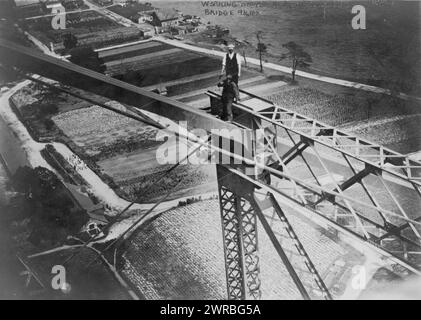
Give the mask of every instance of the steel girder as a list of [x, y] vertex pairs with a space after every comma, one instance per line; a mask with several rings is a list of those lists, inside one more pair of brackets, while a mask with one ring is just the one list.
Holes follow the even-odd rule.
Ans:
[[0, 39], [0, 63], [8, 67], [15, 67], [26, 72], [34, 73], [89, 92], [112, 99], [119, 102], [166, 117], [174, 121], [185, 121], [189, 130], [196, 128], [204, 129], [209, 132], [216, 129], [228, 129], [233, 130], [238, 128], [233, 125], [220, 120], [203, 112], [196, 110], [181, 102], [166, 97], [105, 75], [79, 66], [62, 59], [47, 55], [35, 49], [23, 46], [4, 39]]
[[[226, 270], [228, 299], [243, 299], [252, 298], [257, 299], [261, 297], [259, 273], [259, 264], [257, 230], [257, 216], [302, 297], [306, 299], [321, 297], [328, 299], [332, 298], [325, 284], [284, 213], [272, 194], [265, 195], [273, 211], [272, 215], [267, 215], [267, 210], [258, 196], [254, 184], [242, 178], [232, 174], [227, 168], [221, 165], [217, 165], [217, 172], [224, 247]], [[313, 294], [319, 292], [318, 296]]]
[[[263, 126], [274, 125], [280, 144], [285, 148], [282, 152], [275, 148], [271, 149], [279, 161], [272, 166], [271, 174], [280, 178], [284, 182], [288, 180], [290, 184], [290, 195], [294, 196], [302, 206], [314, 209], [338, 225], [382, 249], [415, 270], [421, 270], [421, 236], [420, 216], [421, 199], [419, 174], [420, 174], [421, 163], [409, 159], [405, 156], [378, 145], [340, 131], [335, 128], [276, 105], [269, 101], [243, 91], [242, 103], [234, 104], [234, 108], [251, 113]], [[303, 167], [303, 171], [308, 170], [312, 179], [311, 183], [300, 183], [300, 179], [295, 179], [295, 174], [289, 174], [290, 179], [285, 179], [285, 170], [289, 167], [297, 168], [297, 164]], [[306, 194], [304, 202], [300, 192], [296, 192], [297, 182]], [[252, 110], [253, 101], [259, 101], [260, 111]], [[338, 181], [337, 174], [344, 175], [344, 181]], [[218, 97], [217, 93], [207, 92], [209, 96]], [[322, 181], [320, 170], [328, 181]], [[262, 108], [262, 102], [267, 104], [267, 108]], [[331, 207], [334, 207], [334, 214], [330, 213]]]
[[232, 177], [227, 176], [226, 171], [222, 166], [217, 165], [217, 171], [219, 195], [224, 248], [228, 299], [234, 300], [241, 299], [260, 299], [261, 295], [260, 286], [260, 276], [258, 250], [257, 225], [256, 214], [253, 207], [247, 199], [241, 189], [241, 185], [235, 185], [239, 180], [232, 181]]

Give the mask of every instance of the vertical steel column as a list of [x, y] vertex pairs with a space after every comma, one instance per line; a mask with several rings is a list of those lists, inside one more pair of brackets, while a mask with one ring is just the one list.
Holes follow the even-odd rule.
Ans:
[[243, 251], [246, 283], [248, 290], [247, 298], [259, 299], [261, 298], [260, 283], [260, 274], [258, 250], [257, 225], [257, 219], [255, 210], [249, 201], [242, 197], [237, 196], [236, 206], [241, 216], [241, 227]]
[[258, 299], [261, 297], [260, 286], [260, 273], [258, 253], [257, 230], [257, 222], [255, 210], [247, 199], [248, 191], [248, 187], [237, 183], [240, 182], [220, 165], [217, 165], [218, 184], [221, 214], [223, 238], [225, 261], [228, 299], [234, 300], [239, 299]]
[[222, 226], [225, 263], [228, 299], [233, 300], [245, 299], [244, 266], [243, 266], [241, 237], [240, 228], [240, 218], [236, 209], [236, 198], [234, 194], [219, 184], [218, 186], [219, 192], [220, 206]]

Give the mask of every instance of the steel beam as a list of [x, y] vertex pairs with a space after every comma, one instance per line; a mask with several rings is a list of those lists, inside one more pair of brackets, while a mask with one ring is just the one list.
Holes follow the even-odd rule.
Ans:
[[[410, 184], [421, 186], [421, 162], [410, 159], [407, 155], [403, 155], [384, 147], [341, 131], [336, 128], [274, 104], [273, 102], [242, 90], [240, 91], [245, 94], [267, 103], [268, 107], [261, 111], [256, 111], [241, 103], [233, 103], [233, 108], [247, 112], [259, 119], [266, 122], [283, 128], [289, 132], [296, 134], [307, 141], [319, 144], [329, 148], [341, 154], [347, 155], [361, 162], [374, 167], [381, 171], [386, 172]], [[395, 167], [387, 166], [387, 163], [393, 164]], [[273, 118], [274, 114], [283, 116]], [[405, 173], [400, 173], [397, 169], [401, 169]], [[217, 94], [210, 92], [212, 94]]]
[[[414, 189], [420, 198], [419, 183], [417, 173], [421, 166], [419, 162], [410, 160], [405, 156], [365, 140], [347, 134], [327, 125], [276, 105], [269, 101], [243, 91], [243, 93], [267, 103], [267, 108], [259, 106], [263, 111], [254, 111], [247, 105], [236, 103], [234, 107], [251, 113], [262, 122], [270, 123], [284, 130], [293, 143], [293, 147], [287, 152], [287, 156], [294, 155], [289, 162], [295, 159], [297, 155], [301, 157], [319, 186], [320, 182], [309, 164], [304, 158], [302, 153], [298, 151], [301, 144], [304, 148], [304, 143], [311, 147], [312, 153], [329, 176], [335, 188], [329, 191], [315, 191], [320, 188], [308, 188], [304, 185], [300, 185], [315, 195], [319, 196], [319, 202], [308, 202], [314, 207], [323, 200], [327, 200], [340, 209], [350, 213], [339, 216], [351, 216], [355, 219], [356, 225], [365, 239], [373, 241], [390, 252], [381, 242], [384, 237], [365, 230], [373, 227], [388, 235], [395, 236], [404, 244], [412, 245], [418, 249], [420, 245], [399, 232], [409, 227], [419, 240], [419, 233], [415, 225], [419, 221], [418, 216], [411, 220], [397, 201], [396, 196], [388, 191], [389, 196], [397, 205], [402, 218], [408, 221], [402, 227], [398, 224], [392, 225], [389, 221], [388, 215], [397, 217], [399, 214], [383, 208], [376, 200], [363, 181], [364, 177], [371, 175], [381, 177], [382, 173], [388, 173], [403, 186], [408, 186], [409, 190]], [[353, 174], [343, 183], [337, 183], [315, 145], [322, 147], [321, 151], [326, 147], [344, 157]], [[353, 199], [342, 192], [356, 184], [360, 184], [368, 197], [370, 205], [362, 202], [358, 199]], [[367, 208], [371, 207], [378, 212], [383, 221], [382, 225], [370, 219], [359, 212], [351, 205], [351, 201], [357, 205], [362, 205]], [[282, 179], [284, 167], [280, 166], [275, 167], [271, 166], [273, 170], [269, 172]], [[351, 164], [348, 157], [358, 161], [362, 165], [358, 172]], [[351, 231], [354, 227], [335, 220], [334, 221]], [[299, 136], [299, 141], [295, 142], [291, 134]], [[407, 260], [409, 252], [402, 259]]]
[[258, 251], [257, 226], [256, 213], [246, 195], [253, 191], [254, 186], [247, 182], [246, 184], [242, 183], [241, 179], [233, 175], [220, 165], [217, 165], [217, 174], [222, 226], [225, 261], [228, 299], [234, 300], [241, 299], [260, 299], [261, 295], [260, 286], [260, 275]]
[[58, 81], [62, 83], [106, 97], [116, 101], [149, 111], [168, 118], [174, 121], [186, 121], [188, 130], [199, 128], [208, 131], [218, 129], [241, 130], [236, 126], [220, 120], [201, 111], [195, 109], [183, 103], [113, 78], [60, 59], [50, 56], [31, 48], [25, 47], [0, 38], [0, 62], [7, 66], [14, 66], [24, 71], [36, 74]]
[[282, 156], [282, 159], [283, 161], [286, 165], [298, 156], [302, 154], [303, 152], [308, 146], [309, 145], [304, 142], [300, 141], [300, 142], [296, 144]]

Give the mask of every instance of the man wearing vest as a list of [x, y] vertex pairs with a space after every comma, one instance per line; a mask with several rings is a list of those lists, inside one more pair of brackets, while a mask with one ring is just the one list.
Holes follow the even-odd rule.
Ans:
[[234, 52], [234, 45], [229, 43], [228, 48], [228, 53], [224, 56], [222, 64], [222, 69], [221, 74], [222, 76], [225, 72], [225, 75], [231, 75], [232, 77], [233, 82], [238, 86], [238, 82], [241, 75], [241, 57]]

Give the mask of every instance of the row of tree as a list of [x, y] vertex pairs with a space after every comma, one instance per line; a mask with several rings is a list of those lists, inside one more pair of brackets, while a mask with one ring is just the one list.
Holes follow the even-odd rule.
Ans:
[[[305, 51], [302, 46], [299, 45], [292, 41], [290, 41], [282, 45], [286, 52], [281, 55], [280, 60], [290, 60], [292, 65], [292, 80], [295, 81], [295, 75], [297, 68], [305, 68], [309, 67], [312, 61], [310, 54]], [[256, 33], [257, 42], [256, 51], [258, 53], [260, 65], [260, 71], [263, 72], [263, 56], [267, 53], [268, 47], [263, 41], [263, 36], [261, 30]], [[240, 41], [236, 40], [237, 47], [243, 56], [245, 66], [247, 66], [246, 49], [248, 47], [251, 45], [248, 41]]]

